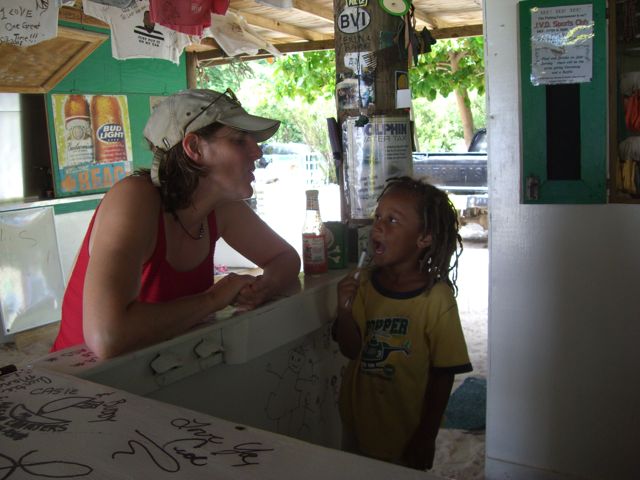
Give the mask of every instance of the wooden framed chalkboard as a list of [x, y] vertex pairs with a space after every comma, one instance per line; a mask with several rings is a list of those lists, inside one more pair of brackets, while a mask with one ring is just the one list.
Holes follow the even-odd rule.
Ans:
[[55, 228], [53, 206], [2, 212], [0, 212], [0, 315], [2, 323], [2, 334], [8, 335], [60, 320], [61, 316], [61, 305], [64, 292], [64, 281]]

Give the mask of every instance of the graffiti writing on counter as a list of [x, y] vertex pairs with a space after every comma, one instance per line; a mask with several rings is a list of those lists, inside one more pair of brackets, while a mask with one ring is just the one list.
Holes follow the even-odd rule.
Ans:
[[86, 476], [92, 473], [93, 469], [90, 466], [79, 463], [57, 460], [48, 460], [46, 454], [39, 454], [37, 450], [30, 450], [15, 459], [0, 452], [0, 475], [3, 480], [10, 478], [15, 473], [21, 478], [74, 478]]
[[[166, 413], [165, 409], [149, 408], [145, 400], [101, 385], [82, 383], [72, 377], [61, 377], [57, 374], [39, 374], [34, 370], [23, 369], [0, 377], [0, 478], [6, 479], [14, 475], [25, 478], [25, 474], [48, 478], [74, 478], [89, 475], [106, 461], [119, 470], [142, 469], [146, 472], [155, 468], [159, 471], [173, 473], [215, 464], [230, 467], [248, 467], [260, 465], [261, 459], [276, 449], [262, 443], [244, 427], [231, 428], [226, 424]], [[90, 463], [87, 458], [96, 459]]]
[[[34, 432], [64, 432], [68, 430], [72, 422], [85, 421], [89, 423], [116, 422], [119, 409], [127, 400], [120, 398], [102, 398], [112, 396], [113, 392], [95, 394], [94, 396], [78, 395], [77, 389], [60, 387], [47, 386], [33, 388], [28, 392], [29, 396], [26, 402], [13, 402], [3, 397], [0, 401], [0, 435], [15, 440], [24, 439]], [[24, 384], [12, 385], [7, 388], [3, 385], [1, 392], [17, 391], [16, 387], [20, 386], [33, 385], [28, 378]], [[46, 377], [40, 377], [48, 383], [52, 382]]]
[[[176, 418], [169, 423], [180, 434], [179, 438], [161, 442], [136, 429], [134, 438], [127, 440], [127, 450], [117, 450], [111, 456], [113, 460], [121, 456], [139, 456], [147, 458], [160, 470], [172, 473], [179, 472], [181, 468], [181, 460], [195, 467], [206, 467], [210, 456], [231, 456], [234, 460], [231, 466], [236, 467], [259, 465], [258, 458], [260, 453], [273, 451], [275, 449], [262, 446], [261, 442], [245, 442], [236, 444], [230, 448], [218, 448], [219, 444], [224, 446], [224, 437], [211, 433], [213, 424], [192, 419]], [[172, 435], [164, 433], [163, 439]]]
[[92, 351], [84, 347], [82, 347], [74, 350], [66, 351], [60, 353], [55, 356], [50, 356], [43, 361], [50, 363], [63, 363], [70, 367], [83, 367], [96, 364], [98, 362], [98, 358]]

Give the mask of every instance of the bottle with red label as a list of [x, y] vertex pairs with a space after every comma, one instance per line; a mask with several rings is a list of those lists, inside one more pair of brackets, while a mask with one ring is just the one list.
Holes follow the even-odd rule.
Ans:
[[118, 98], [114, 96], [102, 95], [94, 95], [91, 101], [91, 121], [93, 129], [94, 137], [95, 163], [110, 163], [127, 161], [127, 155], [125, 139], [125, 134], [120, 106]]
[[326, 231], [320, 216], [318, 198], [318, 190], [306, 190], [306, 211], [302, 237], [303, 243], [303, 268], [305, 274], [319, 274], [328, 272], [327, 241]]

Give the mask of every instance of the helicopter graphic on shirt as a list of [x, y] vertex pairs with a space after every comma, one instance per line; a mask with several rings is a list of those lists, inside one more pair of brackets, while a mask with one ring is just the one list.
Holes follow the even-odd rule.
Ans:
[[410, 342], [408, 339], [402, 346], [395, 346], [379, 340], [377, 335], [374, 334], [365, 346], [361, 356], [361, 362], [362, 368], [368, 370], [377, 369], [381, 369], [385, 368], [382, 364], [392, 352], [403, 352], [407, 357], [410, 353]]

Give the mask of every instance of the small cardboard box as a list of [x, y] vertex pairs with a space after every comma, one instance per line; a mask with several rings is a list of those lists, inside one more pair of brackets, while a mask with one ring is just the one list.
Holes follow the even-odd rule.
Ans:
[[328, 267], [330, 269], [342, 269], [347, 268], [347, 225], [338, 221], [330, 221], [328, 222], [324, 222], [324, 225], [327, 230], [327, 245]]

